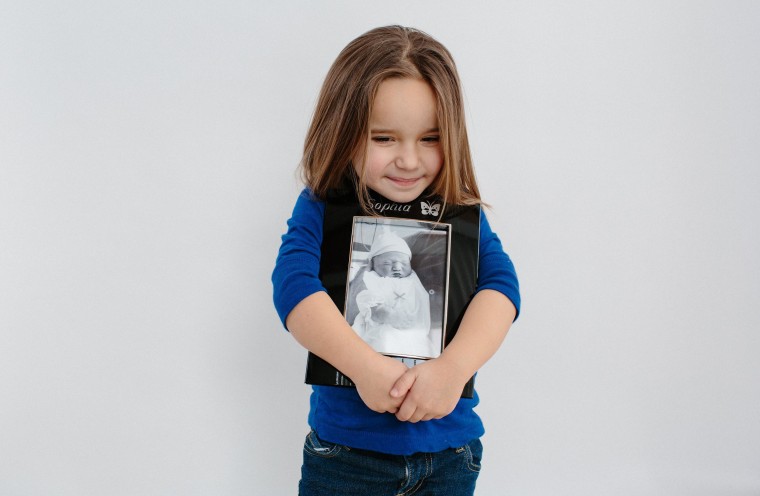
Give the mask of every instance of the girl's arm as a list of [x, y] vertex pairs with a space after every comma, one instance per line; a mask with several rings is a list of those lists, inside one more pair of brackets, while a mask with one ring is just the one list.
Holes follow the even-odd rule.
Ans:
[[390, 396], [389, 392], [397, 379], [409, 369], [400, 362], [377, 353], [359, 337], [349, 325], [327, 294], [323, 292], [317, 292], [305, 298], [291, 311], [286, 320], [286, 325], [295, 339], [308, 350], [330, 363], [353, 381], [363, 402], [372, 410], [381, 413], [385, 412], [396, 413], [405, 395]]
[[379, 355], [354, 332], [325, 291], [318, 276], [320, 265], [324, 204], [313, 197], [308, 191], [304, 190], [299, 197], [288, 225], [288, 231], [283, 237], [272, 278], [274, 289], [274, 303], [282, 322], [300, 344], [337, 368], [355, 383], [363, 401], [374, 411], [395, 413], [403, 398], [392, 398], [389, 393], [393, 383], [408, 369], [401, 362]]
[[513, 264], [502, 248], [500, 240], [492, 231], [485, 215], [481, 212], [478, 282], [478, 291], [468, 307], [455, 337], [445, 349], [439, 358], [425, 362], [411, 369], [399, 379], [391, 392], [392, 396], [406, 397], [396, 416], [401, 420], [417, 421], [444, 417], [455, 408], [465, 384], [473, 375], [498, 349], [519, 312], [520, 304], [519, 287]]
[[400, 420], [413, 422], [445, 417], [456, 407], [466, 382], [489, 360], [498, 349], [506, 336], [516, 313], [516, 308], [508, 298], [498, 291], [486, 289], [477, 293], [468, 307], [455, 337], [438, 358], [425, 362], [410, 369], [396, 381], [390, 395], [395, 398], [405, 398], [395, 416]]

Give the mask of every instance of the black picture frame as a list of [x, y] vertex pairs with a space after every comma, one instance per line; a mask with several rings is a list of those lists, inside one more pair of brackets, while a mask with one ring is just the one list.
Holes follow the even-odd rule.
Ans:
[[[480, 206], [447, 206], [437, 197], [425, 197], [409, 203], [399, 203], [391, 201], [370, 190], [371, 212], [363, 212], [355, 195], [351, 190], [332, 192], [325, 203], [325, 207], [319, 277], [329, 296], [349, 320], [347, 306], [350, 302], [349, 285], [352, 275], [351, 263], [354, 240], [355, 219], [362, 218], [386, 219], [391, 228], [417, 222], [417, 234], [430, 232], [435, 240], [440, 226], [447, 231], [447, 253], [443, 258], [438, 249], [433, 249], [435, 259], [446, 262], [446, 283], [441, 295], [443, 311], [441, 330], [444, 349], [455, 335], [465, 311], [476, 290], [479, 247]], [[355, 387], [350, 379], [322, 358], [310, 352], [307, 359], [305, 382], [314, 385]], [[432, 241], [430, 236], [419, 235], [409, 247], [413, 255], [418, 254], [415, 264], [422, 258], [419, 254], [431, 249]], [[409, 366], [431, 358], [412, 353], [390, 354]], [[461, 397], [472, 398], [474, 393], [474, 377], [465, 386]], [[425, 278], [431, 271], [420, 269]]]

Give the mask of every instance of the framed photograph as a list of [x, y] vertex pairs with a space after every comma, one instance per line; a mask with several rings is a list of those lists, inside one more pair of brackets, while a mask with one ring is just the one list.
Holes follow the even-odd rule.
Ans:
[[358, 216], [353, 218], [351, 245], [349, 252], [344, 315], [355, 332], [376, 351], [392, 357], [415, 359], [429, 359], [438, 357], [444, 347], [451, 245], [451, 225], [446, 223], [392, 218]]
[[[323, 224], [319, 279], [337, 309], [342, 312], [349, 326], [376, 351], [396, 359], [410, 367], [438, 357], [455, 336], [477, 285], [480, 227], [480, 206], [445, 206], [440, 198], [432, 196], [407, 203], [396, 203], [382, 197], [370, 190], [370, 215], [360, 206], [353, 187], [334, 192], [326, 201]], [[353, 381], [330, 363], [309, 351], [304, 382], [317, 386], [355, 387]], [[472, 398], [474, 393], [474, 379], [470, 379], [463, 390], [462, 397]]]

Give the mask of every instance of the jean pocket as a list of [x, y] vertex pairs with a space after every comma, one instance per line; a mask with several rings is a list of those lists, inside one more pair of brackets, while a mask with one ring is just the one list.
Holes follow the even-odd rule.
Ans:
[[342, 450], [347, 448], [343, 446], [325, 441], [319, 438], [314, 430], [311, 430], [306, 437], [304, 444], [304, 451], [310, 455], [325, 458], [329, 458], [337, 456]]
[[480, 472], [481, 468], [482, 450], [482, 443], [478, 438], [455, 450], [457, 454], [464, 457], [465, 467], [472, 472]]

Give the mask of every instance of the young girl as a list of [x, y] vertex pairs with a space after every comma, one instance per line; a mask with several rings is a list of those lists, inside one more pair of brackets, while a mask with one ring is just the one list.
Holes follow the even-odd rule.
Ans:
[[280, 249], [273, 275], [275, 306], [286, 328], [300, 344], [351, 378], [357, 388], [313, 386], [309, 419], [311, 430], [306, 439], [299, 492], [303, 495], [320, 495], [473, 494], [480, 466], [483, 425], [473, 409], [479, 402], [477, 394], [471, 399], [461, 398], [464, 385], [500, 346], [519, 310], [520, 299], [514, 267], [481, 211], [477, 287], [454, 337], [438, 357], [409, 368], [397, 360], [376, 352], [355, 332], [327, 294], [319, 277], [325, 206], [333, 192], [352, 185], [365, 212], [373, 214], [371, 196], [377, 193], [403, 211], [403, 206], [435, 194], [447, 205], [479, 205], [481, 201], [472, 166], [464, 118], [463, 99], [455, 64], [447, 49], [427, 34], [411, 28], [392, 26], [371, 30], [350, 43], [339, 55], [326, 77], [305, 142], [302, 171], [306, 188], [299, 196]]

